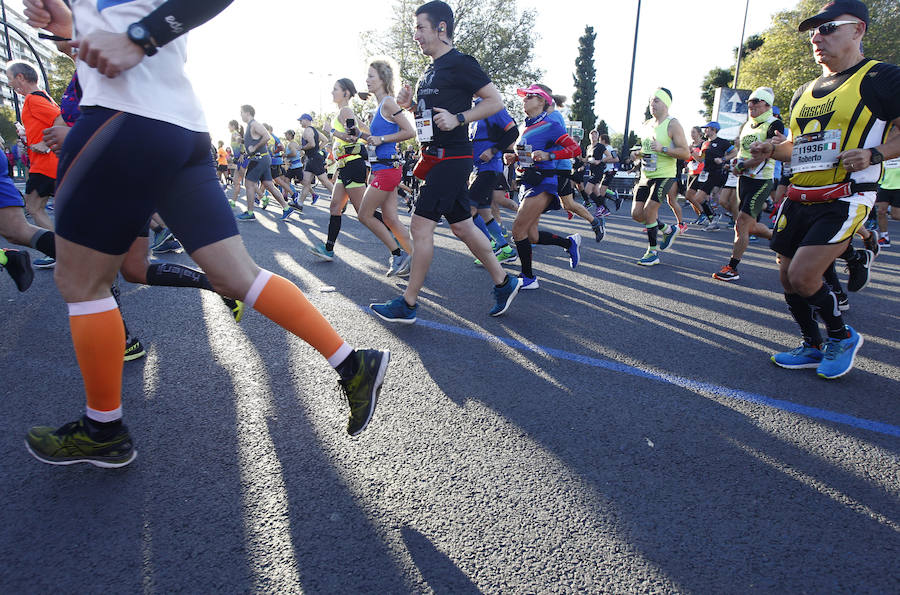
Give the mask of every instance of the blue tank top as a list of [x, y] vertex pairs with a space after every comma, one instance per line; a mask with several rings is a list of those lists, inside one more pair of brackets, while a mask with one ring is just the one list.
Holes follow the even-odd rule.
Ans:
[[272, 165], [282, 165], [284, 161], [283, 159], [284, 153], [283, 151], [277, 152], [275, 151], [275, 147], [282, 144], [279, 138], [273, 134], [270, 135], [274, 139], [275, 143], [271, 145]]
[[[290, 169], [296, 169], [302, 167], [302, 152], [298, 147], [296, 150], [296, 154], [290, 158]], [[286, 149], [286, 155], [287, 153], [287, 147]]]
[[[371, 136], [375, 137], [393, 134], [399, 131], [399, 126], [395, 123], [387, 121], [382, 115], [382, 109], [387, 96], [379, 104], [370, 126]], [[378, 159], [390, 159], [396, 152], [396, 142], [386, 142], [376, 147], [375, 153]], [[392, 167], [378, 162], [372, 164], [372, 170], [375, 171]]]
[[[553, 169], [571, 171], [572, 167], [572, 159], [562, 159], [554, 161], [554, 165]], [[554, 111], [547, 117], [553, 120], [562, 127], [563, 131], [567, 131], [565, 120], [559, 111]], [[553, 149], [562, 149], [560, 145], [555, 145]]]
[[[566, 133], [566, 129], [559, 119], [551, 118], [552, 114], [544, 112], [533, 118], [526, 118], [526, 128], [517, 144], [531, 145], [533, 151], [552, 151], [559, 146], [555, 142]], [[537, 169], [556, 169], [558, 161], [551, 161], [535, 162], [533, 167]]]

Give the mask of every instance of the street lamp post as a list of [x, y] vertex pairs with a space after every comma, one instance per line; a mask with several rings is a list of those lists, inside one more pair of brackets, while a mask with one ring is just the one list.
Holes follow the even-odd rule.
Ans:
[[626, 111], [625, 129], [624, 134], [622, 152], [620, 153], [621, 159], [625, 159], [625, 155], [630, 154], [628, 143], [631, 104], [636, 57], [637, 41], [638, 37], [640, 14], [641, 4], [641, 0], [638, 0], [634, 38], [631, 70], [628, 95]]
[[733, 88], [738, 89], [738, 84], [743, 47], [746, 28], [747, 17], [749, 8], [749, 0], [746, 0], [744, 20], [743, 23], [740, 44], [738, 49]]
[[[7, 20], [6, 9], [4, 0], [0, 0], [0, 11], [2, 11], [2, 19], [4, 26], [5, 41], [7, 50], [7, 62], [12, 61], [12, 52], [9, 31], [9, 26]], [[19, 102], [17, 94], [14, 91], [12, 94], [16, 117], [17, 122], [21, 120]]]

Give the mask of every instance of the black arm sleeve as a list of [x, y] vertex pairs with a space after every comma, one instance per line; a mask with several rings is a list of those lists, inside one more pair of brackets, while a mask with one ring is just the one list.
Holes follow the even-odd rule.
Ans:
[[233, 0], [169, 0], [139, 22], [150, 32], [158, 47], [161, 47], [180, 36], [210, 20], [231, 4]]
[[519, 131], [517, 126], [513, 125], [501, 135], [494, 145], [498, 152], [502, 152], [507, 149], [510, 145], [516, 141], [519, 135]]

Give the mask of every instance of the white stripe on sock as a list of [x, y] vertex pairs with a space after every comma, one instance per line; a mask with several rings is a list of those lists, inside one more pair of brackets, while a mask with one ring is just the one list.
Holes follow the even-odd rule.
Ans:
[[91, 407], [86, 407], [86, 416], [92, 420], [102, 423], [107, 423], [119, 420], [122, 418], [122, 408], [121, 406], [116, 409], [111, 411], [100, 411], [89, 408]]
[[273, 273], [262, 268], [260, 272], [243, 300], [246, 306], [253, 308], [257, 300], [263, 289], [273, 275]]
[[335, 368], [345, 360], [353, 351], [353, 350], [345, 341], [338, 349], [334, 354], [327, 358], [328, 363], [334, 368]]
[[113, 297], [111, 296], [102, 299], [83, 302], [67, 303], [69, 316], [80, 316], [100, 313], [117, 309], [118, 305]]

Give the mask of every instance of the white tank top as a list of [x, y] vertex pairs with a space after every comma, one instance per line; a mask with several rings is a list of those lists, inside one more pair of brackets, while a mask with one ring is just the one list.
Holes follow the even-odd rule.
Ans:
[[[184, 70], [186, 58], [186, 34], [161, 47], [156, 55], [144, 58], [138, 65], [111, 79], [101, 74], [81, 61], [77, 61], [77, 72], [83, 92], [81, 107], [100, 106], [170, 123], [195, 132], [208, 132], [207, 122], [200, 103]], [[164, 3], [164, 0], [99, 1], [93, 0], [73, 0], [71, 4], [74, 18], [76, 40], [96, 31], [124, 33], [129, 25], [143, 18]]]

